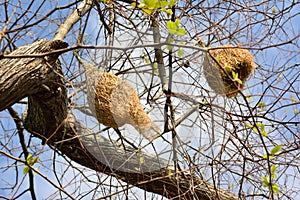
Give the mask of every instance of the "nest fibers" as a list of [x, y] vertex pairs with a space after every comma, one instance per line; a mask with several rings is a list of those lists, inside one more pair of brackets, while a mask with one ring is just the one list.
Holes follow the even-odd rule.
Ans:
[[95, 113], [97, 118], [100, 123], [104, 125], [109, 127], [116, 128], [120, 127], [126, 124], [130, 124], [138, 131], [147, 139], [149, 140], [153, 139], [158, 136], [159, 128], [153, 122], [146, 112], [143, 109], [138, 95], [133, 87], [127, 82], [121, 79], [114, 74], [94, 69], [95, 70], [87, 70], [86, 72], [88, 92], [88, 99], [91, 110]]
[[[245, 82], [253, 72], [255, 68], [254, 61], [252, 54], [247, 50], [242, 48], [229, 48], [233, 46], [226, 45], [228, 46], [222, 46], [218, 49], [209, 50], [204, 59], [204, 64], [203, 62], [204, 70], [204, 75], [210, 87], [217, 93], [229, 97], [233, 97], [237, 96], [238, 92], [242, 90], [244, 86]], [[234, 80], [233, 74], [237, 74], [237, 78], [241, 81]]]

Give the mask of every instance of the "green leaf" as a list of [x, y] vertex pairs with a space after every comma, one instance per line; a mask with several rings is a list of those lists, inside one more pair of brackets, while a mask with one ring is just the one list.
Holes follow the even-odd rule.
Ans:
[[26, 175], [30, 169], [31, 168], [27, 165], [25, 165], [23, 169], [23, 174]]
[[272, 183], [272, 185], [269, 181], [269, 176], [267, 177], [263, 176], [261, 177], [262, 181], [262, 184], [263, 186], [268, 188], [271, 192], [272, 189], [273, 193], [279, 193], [280, 191], [278, 185], [276, 183]]
[[30, 169], [30, 166], [33, 166], [37, 161], [38, 163], [39, 158], [37, 157], [33, 157], [32, 154], [28, 154], [27, 159], [26, 157], [26, 161], [27, 165], [26, 163], [23, 170], [23, 174], [27, 174]]
[[32, 157], [32, 156], [30, 153], [27, 157], [26, 161], [28, 165], [32, 166], [33, 165], [38, 161], [38, 157], [34, 157], [36, 158]]
[[[276, 146], [270, 151], [269, 156], [266, 154], [263, 155], [263, 158], [269, 160], [273, 159], [275, 155], [277, 155], [281, 149], [282, 147], [282, 145], [278, 145]], [[276, 168], [274, 165], [274, 167], [272, 166], [273, 168], [275, 167], [275, 169], [273, 169], [274, 170], [276, 170]], [[272, 168], [271, 167], [271, 172], [272, 170]]]
[[250, 102], [252, 101], [252, 97], [251, 96], [247, 96], [247, 101]]
[[297, 109], [293, 109], [292, 111], [295, 115], [299, 114], [299, 111]]
[[265, 154], [263, 156], [264, 159], [268, 160], [268, 156], [269, 155]]
[[277, 78], [278, 79], [284, 78], [283, 77], [283, 73], [280, 73]]
[[278, 145], [276, 146], [272, 149], [270, 153], [273, 155], [274, 155], [278, 154], [281, 149], [282, 149], [282, 145]]
[[256, 123], [257, 127], [261, 128], [259, 129], [263, 131], [264, 129], [264, 124], [262, 123], [257, 123], [257, 125]]
[[274, 179], [278, 178], [277, 177], [277, 174], [275, 173], [273, 174], [271, 174], [271, 178]]
[[261, 109], [263, 112], [265, 109], [265, 105], [266, 107], [265, 103], [261, 102], [259, 103], [258, 103], [257, 107]]
[[178, 28], [176, 32], [176, 35], [181, 36], [185, 35], [186, 33], [185, 29], [183, 28]]
[[290, 98], [293, 103], [295, 103], [297, 101], [293, 95], [290, 95]]
[[173, 11], [170, 9], [165, 9], [163, 10], [166, 14], [170, 15], [173, 14]]
[[144, 2], [146, 6], [148, 9], [152, 9], [156, 8], [156, 4], [158, 3], [158, 0], [144, 0]]
[[140, 3], [136, 6], [139, 8], [143, 8], [147, 6], [143, 3]]
[[182, 56], [184, 52], [182, 48], [179, 48], [178, 51], [178, 57], [182, 57]]
[[[226, 63], [224, 64], [224, 68], [226, 71], [230, 71], [232, 68], [231, 66]], [[233, 71], [232, 71], [233, 73], [235, 72]]]
[[167, 50], [171, 51], [173, 48], [173, 46], [168, 45], [166, 46]]
[[154, 73], [155, 75], [159, 75], [158, 64], [159, 63], [155, 62], [153, 63]]
[[244, 124], [247, 128], [251, 128], [252, 130], [253, 127], [254, 126], [249, 123], [245, 122]]
[[149, 58], [145, 58], [144, 61], [146, 64], [150, 64], [151, 63]]
[[178, 19], [177, 18], [175, 22], [171, 21], [168, 21], [167, 23], [167, 27], [169, 31], [170, 34], [175, 35], [175, 34], [179, 36], [185, 35], [186, 33], [185, 29], [183, 28], [179, 28], [180, 24], [180, 20]]
[[232, 70], [232, 75], [233, 79], [236, 79], [238, 77], [238, 73], [236, 73], [233, 71]]
[[280, 191], [278, 185], [274, 183], [273, 185], [272, 183], [272, 189], [273, 193], [279, 193]]
[[135, 8], [137, 7], [137, 6], [136, 2], [132, 2], [134, 3], [131, 3], [131, 6]]
[[177, 27], [175, 23], [176, 22], [170, 21], [167, 22], [167, 27], [170, 34], [175, 34], [177, 30]]
[[236, 80], [239, 84], [243, 84], [242, 80], [238, 79]]
[[143, 157], [140, 157], [139, 159], [139, 163], [140, 165], [143, 164], [144, 160]]
[[153, 9], [150, 9], [144, 8], [142, 9], [145, 14], [147, 15], [151, 15], [153, 11]]
[[262, 135], [262, 136], [267, 137], [268, 137], [268, 133], [265, 131], [260, 131]]
[[276, 166], [274, 165], [272, 165], [270, 170], [271, 172], [271, 174], [275, 174], [276, 170]]
[[[143, 0], [143, 2], [136, 3], [136, 2], [131, 3], [131, 6], [135, 8], [137, 7], [141, 9], [146, 15], [150, 15], [156, 10], [160, 12], [164, 12], [169, 15], [173, 13], [171, 9], [168, 9], [169, 6], [172, 6], [176, 4], [176, 1], [174, 0], [170, 0], [170, 2], [165, 0]], [[111, 1], [109, 0], [104, 0], [107, 1]]]
[[[268, 134], [265, 130], [264, 124], [260, 123], [257, 123], [256, 126], [258, 127], [261, 134], [262, 135], [266, 137], [268, 136]], [[258, 131], [257, 132], [258, 134]]]
[[169, 5], [170, 6], [174, 6], [176, 4], [176, 0], [170, 0]]
[[171, 179], [172, 175], [172, 172], [169, 168], [168, 173], [168, 177], [170, 177]]
[[269, 160], [273, 159], [274, 157], [275, 156], [271, 155], [264, 154], [263, 157], [264, 159]]
[[258, 127], [253, 127], [253, 131], [258, 134], [259, 132], [257, 128]]
[[33, 160], [31, 159], [33, 159], [31, 154], [28, 154], [27, 159], [26, 157], [26, 162], [29, 163]]
[[262, 185], [265, 187], [268, 187], [269, 185], [269, 179], [267, 177], [263, 176], [261, 177], [262, 181]]
[[140, 171], [140, 168], [138, 167], [133, 168], [137, 171]]
[[242, 84], [243, 83], [238, 77], [238, 73], [235, 73], [233, 70], [232, 72], [232, 76], [234, 81], [239, 82], [237, 83]]
[[179, 20], [181, 19], [177, 19], [176, 18], [175, 23], [177, 27], [180, 26], [181, 21]]

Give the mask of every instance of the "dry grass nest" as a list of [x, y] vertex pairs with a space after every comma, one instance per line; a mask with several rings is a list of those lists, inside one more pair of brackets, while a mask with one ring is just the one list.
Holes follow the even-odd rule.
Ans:
[[99, 78], [95, 90], [96, 91], [95, 98], [95, 108], [96, 114], [98, 121], [106, 126], [110, 127], [115, 128], [122, 126], [125, 124], [130, 124], [136, 128], [141, 127], [150, 127], [152, 124], [152, 120], [148, 115], [143, 109], [139, 97], [136, 92], [134, 88], [127, 82], [121, 79], [112, 73], [103, 72]]
[[[236, 97], [239, 91], [243, 90], [246, 81], [253, 72], [255, 68], [254, 60], [252, 54], [248, 50], [241, 48], [236, 48], [228, 45], [224, 45], [217, 49], [209, 50], [208, 54], [204, 58], [204, 64], [203, 62], [204, 70], [204, 75], [210, 87], [217, 93], [229, 97]], [[234, 78], [234, 73], [238, 77]]]

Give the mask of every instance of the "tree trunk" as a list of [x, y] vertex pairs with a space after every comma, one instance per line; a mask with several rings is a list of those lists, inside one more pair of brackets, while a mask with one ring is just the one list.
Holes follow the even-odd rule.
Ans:
[[[68, 109], [66, 88], [64, 79], [57, 53], [48, 54], [51, 51], [67, 47], [67, 43], [57, 40], [51, 41], [41, 40], [29, 45], [23, 46], [0, 60], [0, 111], [1, 111], [16, 103], [25, 97], [28, 97], [27, 115], [25, 113], [24, 128], [35, 136], [41, 138], [45, 144], [52, 146], [67, 156], [72, 160], [82, 165], [99, 172], [114, 176], [128, 183], [150, 192], [162, 195], [168, 198], [181, 199], [201, 199], [205, 200], [214, 199], [222, 199], [226, 200], [239, 199], [228, 191], [220, 190], [216, 190], [212, 184], [204, 181], [197, 177], [187, 171], [175, 172], [174, 167], [168, 165], [168, 160], [159, 159], [160, 163], [157, 162], [157, 157], [143, 153], [137, 154], [134, 149], [128, 147], [126, 151], [117, 144], [101, 136], [92, 133], [92, 132], [77, 121]], [[113, 167], [110, 162], [106, 163], [101, 162], [93, 156], [98, 152], [102, 156], [111, 158], [115, 163]], [[122, 162], [123, 168], [137, 169], [135, 170], [122, 170], [118, 167]], [[143, 158], [143, 163], [139, 162], [141, 155]], [[157, 170], [149, 170], [150, 166]]]

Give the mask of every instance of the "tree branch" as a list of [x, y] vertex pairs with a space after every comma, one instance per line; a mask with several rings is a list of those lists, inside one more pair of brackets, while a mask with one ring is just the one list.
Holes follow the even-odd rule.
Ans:
[[59, 28], [55, 34], [53, 40], [64, 40], [64, 39], [75, 23], [87, 13], [92, 8], [93, 4], [93, 0], [83, 0], [77, 8], [59, 27]]

